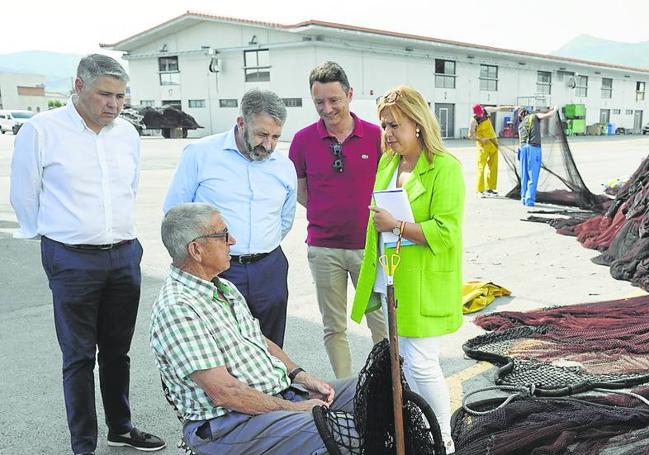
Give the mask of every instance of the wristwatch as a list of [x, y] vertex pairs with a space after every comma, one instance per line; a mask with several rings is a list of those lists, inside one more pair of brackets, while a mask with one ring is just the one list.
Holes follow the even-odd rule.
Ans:
[[401, 223], [398, 224], [398, 225], [393, 228], [392, 228], [391, 232], [396, 236], [401, 236], [402, 232], [401, 231]]

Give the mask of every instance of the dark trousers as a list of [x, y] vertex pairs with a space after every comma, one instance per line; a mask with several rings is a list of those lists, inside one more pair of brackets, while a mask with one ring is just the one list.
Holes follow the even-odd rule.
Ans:
[[288, 294], [287, 278], [288, 270], [288, 260], [279, 246], [265, 257], [257, 262], [249, 264], [240, 264], [232, 261], [229, 270], [222, 272], [219, 276], [233, 283], [244, 297], [253, 316], [259, 320], [262, 333], [281, 348], [283, 345], [286, 321]]
[[97, 421], [95, 404], [94, 369], [96, 352], [99, 366], [100, 385], [106, 420], [109, 431], [120, 434], [128, 432], [132, 429], [129, 401], [129, 378], [130, 360], [128, 354], [134, 330], [139, 302], [141, 278], [140, 265], [143, 250], [137, 239], [110, 250], [82, 250], [72, 249], [43, 236], [41, 240], [42, 263], [48, 278], [53, 297], [55, 328], [62, 355], [63, 383], [65, 401], [72, 448], [75, 453], [95, 451], [97, 439]]

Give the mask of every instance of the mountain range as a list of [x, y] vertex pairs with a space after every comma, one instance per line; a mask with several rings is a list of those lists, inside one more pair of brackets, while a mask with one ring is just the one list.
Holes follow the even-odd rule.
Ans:
[[51, 52], [47, 51], [26, 51], [6, 54], [0, 54], [0, 72], [39, 74], [46, 76], [46, 90], [58, 92], [67, 93], [72, 89], [72, 85], [78, 63], [82, 55], [78, 54]]
[[550, 54], [553, 55], [627, 66], [639, 68], [644, 68], [649, 69], [649, 41], [632, 43], [612, 41], [587, 35], [580, 35], [570, 41], [557, 50]]
[[[46, 91], [67, 93], [71, 90], [78, 62], [82, 55], [78, 54], [41, 51], [26, 51], [0, 55], [0, 72], [43, 74], [46, 78]], [[644, 68], [649, 69], [649, 41], [634, 43], [619, 42], [586, 35], [579, 35], [549, 55], [553, 55], [619, 65]]]

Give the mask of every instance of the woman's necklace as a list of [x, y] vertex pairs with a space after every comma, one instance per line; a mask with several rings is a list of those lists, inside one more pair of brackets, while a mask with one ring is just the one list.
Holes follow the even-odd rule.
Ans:
[[403, 156], [400, 157], [399, 168], [400, 172], [404, 172], [409, 173], [414, 169], [415, 165], [415, 163], [409, 163], [405, 160]]

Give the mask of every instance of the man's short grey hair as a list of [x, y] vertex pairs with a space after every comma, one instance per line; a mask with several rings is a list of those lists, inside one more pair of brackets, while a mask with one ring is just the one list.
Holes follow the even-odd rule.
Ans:
[[315, 82], [324, 83], [339, 82], [346, 93], [350, 90], [350, 85], [346, 73], [340, 65], [331, 61], [326, 61], [313, 68], [309, 77], [309, 87], [312, 88]]
[[187, 259], [188, 255], [187, 247], [190, 242], [200, 236], [208, 234], [210, 229], [213, 216], [220, 213], [216, 208], [209, 204], [205, 203], [184, 203], [170, 209], [166, 214], [162, 222], [161, 229], [161, 233], [162, 241], [173, 261], [173, 264], [179, 266]]
[[246, 124], [250, 125], [255, 115], [262, 113], [266, 113], [276, 120], [279, 125], [282, 127], [287, 117], [287, 112], [285, 104], [278, 95], [271, 91], [265, 91], [254, 89], [244, 93], [241, 102], [241, 114]]
[[77, 77], [87, 84], [92, 85], [97, 78], [104, 76], [112, 77], [125, 82], [129, 82], [129, 77], [121, 64], [111, 57], [101, 54], [91, 54], [82, 58], [79, 63], [77, 70]]

